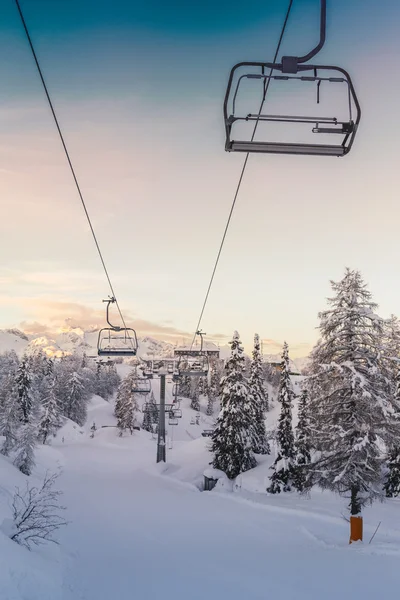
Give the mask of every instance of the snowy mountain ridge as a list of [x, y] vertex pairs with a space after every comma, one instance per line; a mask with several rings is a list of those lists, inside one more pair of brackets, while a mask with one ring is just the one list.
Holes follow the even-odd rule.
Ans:
[[[16, 328], [0, 330], [0, 353], [13, 350], [20, 356], [25, 352], [29, 352], [37, 348], [42, 348], [44, 352], [50, 356], [60, 357], [67, 353], [85, 353], [89, 356], [97, 356], [97, 342], [99, 329], [92, 328], [85, 330], [79, 327], [70, 327], [66, 326], [58, 330], [54, 336], [27, 334]], [[139, 347], [137, 355], [141, 358], [167, 358], [173, 356], [174, 344], [153, 338], [149, 336], [138, 338]], [[307, 363], [308, 358], [305, 357], [289, 361], [294, 372], [301, 372]], [[263, 359], [268, 362], [279, 363], [281, 359], [281, 354], [266, 354]], [[226, 359], [230, 353], [230, 348], [227, 344], [219, 348], [221, 358]], [[205, 346], [216, 348], [214, 344], [205, 341]]]

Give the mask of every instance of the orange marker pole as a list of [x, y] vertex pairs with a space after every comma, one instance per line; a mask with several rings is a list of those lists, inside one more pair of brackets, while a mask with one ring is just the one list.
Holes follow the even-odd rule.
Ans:
[[363, 518], [360, 516], [350, 516], [350, 538], [349, 543], [363, 540]]

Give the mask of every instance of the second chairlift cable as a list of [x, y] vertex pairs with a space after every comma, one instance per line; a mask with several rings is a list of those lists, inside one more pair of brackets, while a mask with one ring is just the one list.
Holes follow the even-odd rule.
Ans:
[[[196, 337], [198, 329], [199, 330], [210, 292], [223, 247], [230, 224], [231, 220], [247, 165], [250, 153], [247, 151], [244, 161], [230, 210], [219, 248], [214, 266], [205, 297], [195, 331], [191, 344], [191, 348], [193, 347]], [[275, 53], [273, 62], [276, 62], [287, 26], [293, 3], [293, 0], [290, 0], [288, 6]], [[256, 133], [261, 113], [265, 102], [271, 79], [269, 78], [264, 85], [263, 97], [257, 117], [251, 139], [253, 141]], [[271, 76], [273, 70], [271, 68], [270, 74]]]

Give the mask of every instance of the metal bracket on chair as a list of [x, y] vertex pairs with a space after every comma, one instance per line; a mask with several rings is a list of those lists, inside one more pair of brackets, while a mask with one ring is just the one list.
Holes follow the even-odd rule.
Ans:
[[318, 54], [324, 45], [326, 37], [326, 0], [321, 0], [320, 23], [320, 38], [319, 42], [315, 48], [311, 50], [308, 54], [300, 57], [290, 56], [284, 56], [281, 61], [282, 67], [282, 73], [287, 73], [296, 74], [299, 69], [299, 64], [307, 62], [317, 54]]

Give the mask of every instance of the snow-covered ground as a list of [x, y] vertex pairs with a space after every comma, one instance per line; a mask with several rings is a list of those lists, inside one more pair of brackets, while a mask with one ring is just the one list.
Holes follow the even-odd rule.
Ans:
[[[313, 492], [309, 499], [295, 493], [271, 496], [264, 493], [271, 457], [262, 458], [255, 469], [240, 476], [234, 486], [219, 486], [211, 492], [201, 492], [202, 474], [210, 463], [209, 439], [201, 437], [201, 431], [213, 423], [201, 410], [201, 425], [191, 425], [192, 412], [187, 399], [181, 402], [183, 417], [174, 431], [173, 446], [167, 445], [167, 465], [155, 465], [156, 440], [143, 430], [119, 439], [115, 427], [101, 427], [115, 424], [112, 405], [95, 396], [91, 403], [87, 424], [83, 429], [68, 421], [50, 447], [41, 447], [38, 452], [34, 481], [48, 469], [63, 468], [60, 484], [63, 490], [69, 525], [59, 532], [60, 547], [52, 546], [30, 552], [16, 545], [0, 532], [0, 598], [6, 600], [151, 600], [162, 597], [175, 600], [240, 600], [264, 600], [271, 597], [287, 600], [375, 599], [383, 596], [395, 596], [400, 585], [400, 574], [397, 566], [400, 555], [400, 501], [394, 500], [375, 505], [364, 512], [365, 543], [348, 546], [348, 524], [342, 517], [346, 502], [328, 493]], [[9, 503], [14, 485], [24, 485], [25, 478], [2, 457], [0, 463], [0, 522], [9, 516]], [[97, 427], [94, 438], [90, 439], [90, 427], [94, 421]], [[270, 426], [278, 414], [275, 407], [269, 415]], [[372, 543], [368, 542], [380, 520], [381, 525]], [[172, 383], [167, 383], [167, 402], [171, 400]], [[153, 381], [154, 393], [158, 395], [157, 382]]]

